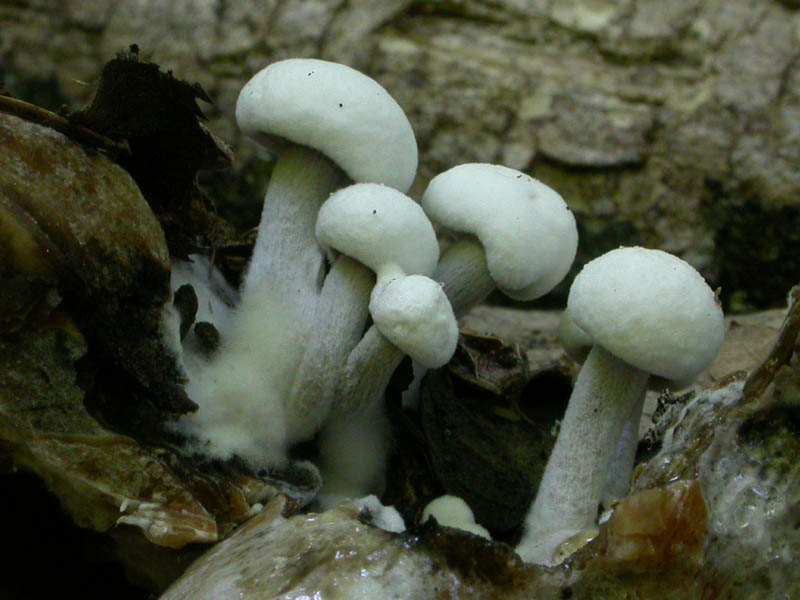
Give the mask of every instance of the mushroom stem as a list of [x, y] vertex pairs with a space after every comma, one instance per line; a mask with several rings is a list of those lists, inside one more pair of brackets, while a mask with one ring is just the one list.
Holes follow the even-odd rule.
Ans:
[[380, 332], [376, 326], [372, 325], [349, 355], [340, 378], [333, 409], [340, 414], [351, 414], [369, 405], [383, 394], [394, 371], [399, 365], [405, 355], [398, 347], [393, 344]]
[[358, 498], [372, 493], [381, 494], [384, 487], [384, 475], [389, 448], [390, 428], [387, 415], [380, 397], [376, 397], [373, 401], [352, 414], [342, 415], [333, 415], [324, 426], [319, 436], [320, 458], [320, 469], [324, 483], [318, 499], [323, 509], [332, 508], [346, 498]]
[[313, 436], [328, 416], [341, 366], [361, 338], [368, 315], [368, 302], [375, 278], [372, 271], [354, 259], [341, 255], [335, 261], [325, 280], [317, 303], [309, 338], [289, 395], [290, 429], [290, 440], [302, 440]]
[[485, 299], [497, 287], [489, 272], [484, 249], [475, 237], [467, 235], [457, 241], [447, 249], [441, 257], [433, 278], [441, 283], [457, 317], [462, 315]]
[[285, 295], [285, 299], [306, 310], [312, 311], [322, 283], [324, 255], [315, 237], [315, 225], [319, 209], [323, 201], [334, 191], [348, 182], [347, 176], [331, 161], [315, 150], [296, 144], [287, 144], [281, 153], [274, 168], [266, 195], [257, 237], [252, 256], [243, 285], [243, 296], [257, 294], [257, 290], [265, 285]]
[[639, 437], [639, 429], [642, 416], [646, 390], [642, 390], [639, 400], [633, 406], [630, 413], [624, 422], [622, 430], [614, 452], [608, 472], [603, 497], [604, 507], [608, 508], [612, 501], [620, 499], [627, 496], [631, 481]]
[[[364, 406], [383, 393], [394, 371], [400, 363], [404, 354], [372, 325], [348, 358], [340, 382], [334, 409], [338, 412], [350, 413]], [[456, 242], [442, 255], [432, 278], [441, 283], [456, 316], [466, 313], [469, 309], [483, 301], [497, 286], [489, 274], [483, 248], [475, 237], [466, 236]]]
[[564, 417], [557, 440], [548, 461], [534, 502], [526, 518], [525, 531], [516, 551], [525, 561], [553, 566], [556, 551], [561, 543], [584, 530], [594, 527], [610, 464], [625, 421], [631, 414], [634, 404], [639, 401], [648, 380], [648, 373], [618, 359], [596, 343], [579, 374]]

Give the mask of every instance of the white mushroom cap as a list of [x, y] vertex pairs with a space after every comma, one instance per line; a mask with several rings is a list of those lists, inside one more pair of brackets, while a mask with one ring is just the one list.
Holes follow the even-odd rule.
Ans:
[[426, 522], [432, 515], [440, 525], [465, 530], [488, 539], [492, 539], [489, 533], [483, 526], [477, 524], [472, 511], [465, 501], [459, 497], [451, 495], [443, 495], [433, 500], [427, 504], [422, 513], [421, 522]]
[[450, 523], [461, 522], [474, 522], [474, 515], [471, 509], [463, 499], [457, 496], [451, 495], [443, 495], [429, 502], [422, 511], [421, 522], [425, 523], [432, 515], [441, 524], [446, 525]]
[[236, 106], [236, 119], [241, 131], [267, 142], [268, 146], [279, 147], [282, 139], [314, 148], [334, 162], [354, 181], [383, 183], [404, 191], [411, 187], [417, 168], [417, 146], [410, 123], [398, 103], [373, 79], [345, 65], [314, 59], [288, 59], [271, 64], [251, 78], [241, 91]]
[[567, 305], [571, 317], [595, 342], [620, 359], [649, 373], [671, 380], [689, 381], [710, 364], [721, 346], [724, 335], [723, 314], [715, 295], [698, 272], [686, 262], [666, 252], [638, 247], [615, 249], [586, 264], [575, 279], [570, 290]]
[[507, 295], [518, 300], [532, 300], [550, 291], [566, 274], [574, 259], [577, 247], [577, 231], [574, 216], [560, 195], [544, 184], [518, 171], [499, 165], [472, 163], [457, 166], [435, 177], [430, 183], [420, 203], [431, 220], [452, 230], [476, 235], [484, 248], [489, 271], [497, 286]]
[[458, 327], [452, 308], [440, 284], [423, 275], [410, 275], [402, 277], [391, 278], [378, 282], [371, 295], [369, 309], [376, 326], [385, 337], [424, 368], [438, 368], [447, 363], [454, 354], [458, 338]]
[[593, 339], [575, 323], [568, 311], [562, 311], [558, 329], [558, 339], [568, 356], [577, 362], [581, 363], [584, 362], [593, 344]]
[[320, 244], [357, 260], [369, 267], [380, 277], [383, 273], [399, 269], [402, 273], [430, 275], [435, 269], [439, 256], [439, 248], [432, 225], [419, 205], [404, 194], [387, 186], [369, 183], [361, 183], [349, 186], [334, 193], [323, 204], [317, 217], [316, 234]]

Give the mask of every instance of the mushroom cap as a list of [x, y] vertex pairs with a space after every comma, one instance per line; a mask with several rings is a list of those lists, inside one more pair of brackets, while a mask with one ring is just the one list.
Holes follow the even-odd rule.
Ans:
[[[582, 364], [586, 359], [594, 343], [593, 339], [575, 323], [569, 312], [565, 310], [562, 313], [558, 329], [558, 340], [569, 357], [576, 362]], [[647, 386], [648, 390], [660, 391], [666, 387], [676, 390], [690, 386], [694, 381], [698, 373], [694, 373], [689, 377], [681, 380], [673, 379], [667, 379], [657, 375], [653, 375], [648, 379]]]
[[433, 221], [454, 231], [465, 232], [477, 236], [484, 248], [489, 271], [499, 289], [512, 298], [520, 300], [532, 300], [550, 291], [567, 273], [575, 257], [578, 236], [574, 216], [560, 195], [544, 184], [518, 171], [499, 165], [472, 163], [457, 166], [435, 177], [430, 183], [421, 200], [422, 207]]
[[719, 350], [724, 336], [723, 314], [716, 297], [701, 275], [688, 263], [666, 252], [638, 247], [626, 247], [611, 251], [587, 263], [576, 277], [569, 292], [567, 310], [576, 324], [598, 344], [620, 359], [651, 374], [673, 381], [691, 380], [711, 363]]
[[455, 352], [458, 338], [458, 327], [452, 308], [440, 284], [423, 275], [411, 275], [391, 278], [378, 282], [372, 292], [369, 307], [375, 325], [385, 337], [424, 368], [438, 368], [447, 363]]
[[432, 515], [441, 525], [451, 525], [455, 523], [475, 523], [474, 515], [470, 507], [462, 498], [452, 495], [444, 495], [434, 499], [427, 504], [424, 509], [421, 518], [421, 522], [425, 523]]
[[331, 195], [321, 206], [316, 223], [316, 236], [321, 245], [356, 259], [380, 275], [388, 267], [398, 267], [405, 274], [432, 274], [439, 258], [439, 249], [435, 233], [432, 225], [419, 205], [403, 193], [383, 185], [371, 183], [359, 183], [344, 188]]
[[587, 357], [594, 343], [591, 337], [576, 324], [568, 311], [562, 311], [558, 329], [558, 339], [568, 356], [578, 363], [583, 363]]
[[413, 181], [417, 167], [417, 147], [412, 128], [402, 109], [383, 87], [371, 78], [345, 65], [314, 59], [288, 59], [271, 64], [253, 76], [240, 92], [235, 111], [237, 122], [242, 132], [265, 141], [267, 146], [276, 151], [283, 139], [316, 149], [335, 163], [354, 181], [383, 183], [406, 192]]
[[450, 495], [443, 495], [429, 502], [423, 510], [421, 521], [423, 523], [433, 516], [440, 525], [464, 530], [487, 539], [491, 539], [489, 532], [483, 527], [476, 523], [472, 511], [465, 501], [459, 497]]

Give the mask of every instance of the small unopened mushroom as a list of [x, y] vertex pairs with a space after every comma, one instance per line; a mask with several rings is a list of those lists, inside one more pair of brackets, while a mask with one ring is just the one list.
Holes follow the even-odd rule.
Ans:
[[458, 334], [458, 328], [452, 308], [440, 284], [425, 275], [410, 275], [399, 277], [394, 277], [375, 286], [370, 301], [370, 310], [375, 324], [388, 340], [407, 353], [419, 364], [431, 369], [444, 365], [452, 356], [455, 350]]
[[459, 315], [480, 302], [496, 288], [515, 300], [532, 300], [547, 293], [564, 278], [574, 259], [578, 238], [574, 216], [560, 195], [548, 186], [518, 171], [499, 165], [475, 163], [459, 165], [435, 177], [428, 186], [421, 200], [422, 207], [433, 222], [464, 235], [443, 254], [434, 278], [442, 282], [455, 311]]
[[614, 250], [588, 263], [574, 280], [568, 299], [568, 311], [575, 322], [594, 342], [577, 380], [534, 502], [526, 518], [524, 535], [516, 551], [526, 561], [550, 565], [556, 560], [556, 550], [566, 540], [594, 527], [609, 467], [624, 424], [643, 392], [651, 375], [678, 381], [691, 379], [708, 366], [718, 352], [724, 336], [723, 315], [715, 295], [698, 272], [682, 260], [663, 251], [633, 247]]
[[443, 495], [429, 502], [424, 509], [420, 521], [424, 523], [433, 517], [439, 525], [462, 530], [487, 539], [491, 540], [491, 535], [486, 528], [476, 523], [473, 512], [464, 500], [459, 497], [451, 495]]

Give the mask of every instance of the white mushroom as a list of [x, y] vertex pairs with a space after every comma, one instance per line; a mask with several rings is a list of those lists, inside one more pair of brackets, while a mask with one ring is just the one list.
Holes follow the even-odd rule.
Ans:
[[242, 131], [264, 143], [269, 151], [278, 155], [265, 199], [258, 236], [243, 284], [241, 304], [231, 317], [228, 335], [214, 361], [191, 384], [191, 395], [201, 408], [196, 415], [184, 417], [181, 424], [188, 433], [211, 443], [209, 450], [228, 456], [235, 452], [259, 463], [259, 448], [265, 448], [262, 462], [273, 464], [283, 461], [286, 446], [310, 434], [321, 419], [310, 406], [311, 418], [303, 419], [303, 407], [292, 406], [292, 385], [307, 344], [310, 352], [326, 344], [308, 336], [310, 327], [321, 319], [328, 318], [331, 336], [341, 336], [340, 345], [354, 345], [360, 337], [367, 311], [336, 312], [337, 300], [350, 293], [355, 296], [348, 304], [366, 304], [372, 276], [352, 260], [335, 264], [321, 293], [325, 257], [316, 240], [314, 230], [318, 209], [331, 192], [352, 180], [382, 182], [400, 187], [409, 187], [415, 175], [417, 160], [416, 144], [411, 127], [401, 108], [376, 81], [346, 66], [319, 60], [291, 59], [272, 64], [255, 75], [242, 89], [236, 105], [236, 119]]
[[379, 282], [371, 293], [370, 312], [376, 326], [387, 339], [410, 356], [419, 364], [427, 368], [438, 368], [447, 363], [455, 351], [458, 334], [458, 328], [452, 308], [440, 284], [423, 275], [410, 275]]
[[428, 186], [421, 200], [422, 207], [433, 222], [465, 235], [446, 251], [433, 278], [442, 281], [456, 313], [461, 314], [484, 299], [495, 287], [516, 300], [532, 300], [547, 293], [565, 276], [573, 261], [577, 247], [577, 231], [574, 216], [559, 194], [544, 184], [518, 171], [499, 165], [475, 163], [457, 166], [435, 177]]
[[[424, 277], [434, 271], [439, 251], [433, 227], [418, 204], [397, 190], [376, 184], [354, 184], [331, 195], [320, 210], [316, 228], [318, 240], [325, 247], [358, 261], [376, 273], [377, 280], [368, 305], [375, 324], [347, 357], [343, 356], [320, 366], [323, 370], [302, 370], [297, 381], [306, 373], [325, 384], [321, 387], [310, 382], [297, 386], [294, 401], [299, 405], [321, 405], [324, 414], [335, 397], [339, 411], [351, 412], [369, 404], [384, 390], [392, 371], [406, 353], [429, 364], [443, 365], [454, 352], [457, 338], [457, 327], [452, 311], [440, 286]], [[351, 357], [364, 353], [371, 358], [358, 372], [350, 371]], [[353, 387], [360, 387], [362, 393], [352, 393]], [[373, 352], [378, 346], [383, 352]]]
[[427, 277], [435, 268], [439, 252], [433, 227], [418, 204], [397, 190], [376, 184], [355, 184], [333, 194], [322, 206], [317, 223], [317, 238], [322, 245], [360, 261], [376, 273], [377, 281], [371, 295], [369, 309], [378, 330], [401, 350], [425, 366], [442, 366], [454, 353], [457, 337], [457, 326], [449, 303], [440, 286]]
[[[342, 373], [335, 387], [307, 385], [297, 386], [295, 404], [314, 405], [318, 414], [325, 413], [335, 398], [337, 412], [327, 422], [320, 435], [321, 465], [326, 482], [323, 495], [355, 497], [375, 490], [375, 482], [381, 479], [387, 443], [375, 433], [389, 429], [381, 424], [384, 417], [380, 401], [389, 376], [405, 353], [429, 366], [439, 366], [447, 362], [455, 350], [458, 332], [454, 314], [440, 285], [426, 277], [434, 271], [439, 251], [433, 227], [418, 204], [397, 190], [375, 184], [356, 184], [333, 193], [320, 210], [317, 223], [317, 239], [326, 248], [359, 261], [376, 273], [377, 279], [368, 307], [375, 323], [345, 361], [344, 368], [338, 359], [326, 367], [336, 373]], [[354, 372], [348, 368], [352, 356], [361, 352], [369, 356], [364, 369]]]
[[347, 66], [315, 59], [288, 59], [271, 64], [253, 77], [240, 92], [236, 107], [236, 119], [241, 131], [263, 142], [269, 151], [278, 155], [265, 200], [256, 242], [243, 286], [243, 296], [256, 295], [265, 285], [284, 296], [306, 320], [313, 309], [322, 281], [324, 258], [314, 236], [314, 226], [320, 205], [330, 193], [350, 180], [383, 183], [404, 190], [410, 186], [416, 173], [417, 149], [412, 129], [402, 109], [379, 84], [367, 76]]
[[491, 535], [486, 528], [476, 523], [473, 512], [464, 500], [459, 497], [451, 495], [443, 495], [429, 502], [424, 509], [420, 520], [422, 524], [432, 517], [441, 525], [462, 530], [487, 539], [491, 539]]
[[[201, 409], [181, 419], [178, 427], [201, 443], [203, 450], [222, 457], [238, 454], [257, 466], [271, 466], [285, 462], [287, 446], [314, 433], [327, 414], [322, 399], [304, 403], [317, 388], [304, 388], [296, 373], [315, 375], [318, 363], [336, 370], [363, 331], [372, 276], [360, 263], [346, 259], [335, 262], [323, 286], [324, 256], [313, 231], [320, 206], [332, 191], [351, 181], [378, 182], [407, 190], [416, 174], [417, 152], [413, 131], [401, 108], [376, 81], [346, 66], [314, 59], [291, 59], [272, 64], [255, 75], [242, 89], [236, 105], [236, 119], [242, 131], [262, 142], [270, 152], [278, 155], [265, 199], [256, 244], [243, 282], [241, 303], [230, 319], [227, 335], [215, 357], [186, 388]], [[298, 385], [305, 395], [295, 403]], [[322, 336], [310, 336], [312, 329]]]
[[[368, 307], [374, 307], [370, 297], [375, 281], [370, 272], [376, 272], [378, 279], [375, 289], [384, 291], [391, 280], [404, 281], [403, 274], [424, 274], [433, 272], [439, 252], [433, 228], [420, 207], [403, 193], [384, 185], [363, 183], [351, 185], [332, 194], [320, 208], [316, 226], [316, 234], [320, 245], [338, 253], [333, 269], [326, 279], [306, 352], [295, 377], [289, 400], [293, 417], [289, 420], [293, 438], [300, 439], [312, 436], [328, 416], [347, 357], [362, 337]], [[405, 341], [398, 336], [404, 328], [390, 321], [399, 315], [391, 310], [391, 294], [380, 293], [384, 301], [378, 304], [378, 314], [372, 317], [402, 349], [391, 344], [390, 354], [402, 357], [405, 350], [417, 354], [429, 352], [426, 343], [432, 345], [431, 340]], [[435, 298], [421, 290], [414, 306], [418, 308], [425, 299], [435, 303]], [[451, 311], [440, 288], [443, 304], [436, 305], [438, 309]], [[353, 408], [361, 407], [372, 399], [365, 395]], [[434, 315], [427, 315], [428, 325], [437, 322]], [[457, 333], [449, 332], [454, 350]], [[415, 318], [425, 320], [418, 313]], [[417, 326], [424, 328], [419, 320]]]
[[[497, 287], [512, 298], [530, 300], [548, 292], [564, 277], [573, 261], [577, 246], [577, 232], [574, 217], [562, 198], [549, 187], [515, 170], [498, 165], [468, 164], [452, 168], [432, 180], [423, 196], [421, 206], [432, 220], [466, 235], [446, 250], [432, 278], [441, 283], [455, 314], [459, 315], [480, 302]], [[402, 357], [384, 345], [377, 332], [369, 331], [348, 358], [344, 380], [347, 384], [341, 396], [358, 399], [375, 392], [377, 381], [381, 391]]]
[[594, 527], [598, 508], [612, 458], [625, 421], [640, 398], [651, 374], [667, 379], [681, 381], [693, 378], [711, 362], [720, 348], [724, 334], [723, 316], [715, 295], [698, 273], [681, 259], [661, 251], [633, 247], [614, 250], [588, 263], [574, 280], [568, 299], [568, 310], [578, 327], [591, 337], [594, 344], [577, 379], [554, 447], [544, 472], [536, 498], [526, 518], [524, 535], [516, 551], [525, 561], [551, 565], [556, 559], [558, 547], [567, 540]]

